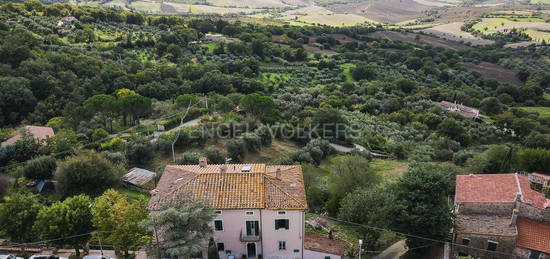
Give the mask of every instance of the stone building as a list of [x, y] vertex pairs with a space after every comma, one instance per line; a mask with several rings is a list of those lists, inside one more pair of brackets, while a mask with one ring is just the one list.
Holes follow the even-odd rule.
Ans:
[[482, 175], [460, 175], [456, 177], [455, 214], [455, 224], [453, 235], [452, 258], [458, 258], [462, 256], [470, 256], [474, 258], [520, 258], [539, 259], [543, 258], [550, 259], [550, 219], [550, 200], [546, 199], [544, 195], [531, 189], [527, 177], [516, 174], [486, 174]]

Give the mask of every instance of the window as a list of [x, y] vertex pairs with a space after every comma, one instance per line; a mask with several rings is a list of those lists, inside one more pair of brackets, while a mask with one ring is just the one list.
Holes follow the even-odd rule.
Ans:
[[286, 250], [286, 241], [279, 241], [279, 250]]
[[466, 246], [469, 246], [470, 243], [470, 239], [468, 238], [463, 238], [462, 240], [462, 244]]
[[530, 251], [530, 254], [529, 259], [537, 259], [541, 258], [541, 252], [535, 251]]
[[259, 236], [259, 221], [246, 221], [246, 235], [249, 236]]
[[289, 220], [287, 219], [276, 219], [275, 222], [275, 230], [277, 230], [281, 228], [287, 229], [288, 231], [289, 227]]
[[294, 249], [293, 251], [294, 253], [298, 253], [301, 251], [298, 249]]
[[498, 243], [493, 241], [488, 241], [488, 243], [487, 250], [492, 251], [496, 251]]
[[223, 224], [222, 220], [214, 220], [214, 226], [216, 231], [223, 231]]
[[217, 243], [218, 252], [219, 251], [224, 251], [225, 250], [224, 245], [224, 243]]
[[222, 213], [222, 211], [221, 210], [218, 210], [214, 211], [214, 214], [219, 215], [223, 214]]
[[226, 252], [226, 254], [230, 255], [233, 253], [231, 252], [233, 251], [229, 250], [224, 251]]
[[330, 259], [332, 257], [328, 256], [325, 256], [324, 259]]
[[254, 215], [254, 212], [252, 211], [247, 211], [246, 210], [245, 215], [250, 216], [250, 215]]
[[278, 214], [281, 215], [285, 215], [286, 213], [286, 211], [278, 211]]

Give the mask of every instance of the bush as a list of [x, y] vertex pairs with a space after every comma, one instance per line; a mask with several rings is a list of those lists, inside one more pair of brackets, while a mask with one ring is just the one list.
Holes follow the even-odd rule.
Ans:
[[122, 138], [118, 137], [111, 138], [108, 142], [101, 144], [101, 149], [104, 150], [123, 150], [124, 148], [125, 142]]
[[225, 155], [214, 146], [210, 146], [203, 151], [204, 156], [207, 157], [208, 161], [208, 163], [217, 164], [224, 164], [226, 159], [225, 160]]
[[49, 179], [53, 178], [53, 174], [56, 169], [56, 158], [49, 156], [41, 156], [27, 162], [23, 169], [23, 174], [26, 178], [38, 180]]
[[192, 165], [197, 164], [199, 159], [202, 155], [201, 153], [188, 151], [186, 152], [185, 152], [176, 160], [176, 164], [181, 165]]
[[93, 141], [97, 141], [105, 138], [109, 135], [107, 131], [101, 128], [98, 128], [94, 130], [91, 136], [91, 140]]
[[225, 146], [228, 152], [228, 156], [232, 158], [234, 162], [242, 161], [243, 160], [247, 153], [247, 146], [244, 140], [240, 138], [234, 138], [236, 139], [231, 139], [225, 142]]
[[143, 138], [139, 138], [129, 142], [126, 144], [125, 153], [126, 157], [130, 163], [138, 165], [148, 164], [153, 158], [153, 148], [151, 144], [147, 139]]
[[123, 152], [114, 152], [104, 151], [100, 153], [108, 160], [114, 164], [123, 166], [125, 167], [127, 163], [127, 160]]
[[76, 156], [69, 157], [58, 165], [54, 178], [58, 182], [57, 187], [58, 192], [64, 197], [76, 195], [84, 193], [93, 196], [99, 195], [104, 191], [117, 185], [120, 177], [124, 171], [121, 167], [117, 167], [111, 162], [102, 156], [94, 152], [87, 152]]
[[244, 141], [246, 144], [247, 150], [252, 151], [259, 151], [261, 148], [261, 140], [259, 136], [253, 133], [243, 133], [241, 137]]

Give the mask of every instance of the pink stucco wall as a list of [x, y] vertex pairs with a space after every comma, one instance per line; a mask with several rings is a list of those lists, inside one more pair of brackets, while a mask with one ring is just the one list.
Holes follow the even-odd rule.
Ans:
[[[284, 211], [286, 214], [279, 214], [276, 210], [244, 209], [242, 210], [222, 210], [222, 214], [215, 217], [214, 220], [222, 220], [223, 224], [223, 231], [214, 231], [214, 240], [218, 243], [224, 243], [224, 247], [225, 251], [220, 251], [220, 258], [227, 259], [229, 255], [226, 251], [231, 251], [231, 255], [238, 259], [247, 254], [247, 243], [240, 240], [241, 231], [246, 234], [246, 221], [259, 221], [260, 225], [261, 240], [255, 242], [257, 255], [262, 254], [264, 259], [279, 259], [286, 258], [290, 259], [297, 258], [303, 258], [304, 215], [303, 211], [290, 210]], [[289, 230], [283, 229], [275, 230], [275, 219], [289, 219]], [[279, 241], [286, 241], [286, 250], [279, 250]], [[246, 212], [253, 212], [253, 215], [247, 215]]]

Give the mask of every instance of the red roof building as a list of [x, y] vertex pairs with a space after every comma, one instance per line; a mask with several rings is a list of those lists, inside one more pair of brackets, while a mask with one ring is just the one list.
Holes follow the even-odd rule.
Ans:
[[33, 126], [25, 126], [22, 133], [19, 134], [10, 138], [3, 142], [2, 142], [0, 146], [7, 146], [13, 144], [17, 141], [25, 137], [26, 136], [31, 136], [35, 138], [37, 140], [42, 143], [43, 142], [48, 138], [55, 136], [53, 129], [51, 127]]
[[543, 194], [532, 189], [528, 177], [517, 174], [471, 174], [469, 175], [457, 175], [456, 180], [455, 203], [455, 226], [453, 232], [453, 256], [472, 256], [476, 258], [544, 258], [550, 258], [550, 216], [550, 201]]
[[517, 246], [550, 254], [550, 222], [532, 220], [524, 217], [519, 217], [517, 224], [518, 233], [517, 242]]

